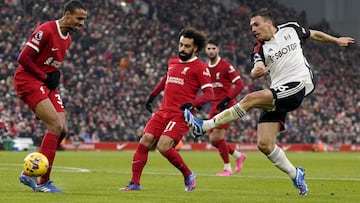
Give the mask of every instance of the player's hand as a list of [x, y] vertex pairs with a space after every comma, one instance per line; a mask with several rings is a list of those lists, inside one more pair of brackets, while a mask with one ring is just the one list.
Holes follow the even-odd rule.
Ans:
[[255, 63], [253, 68], [250, 73], [251, 77], [256, 78], [258, 78], [263, 76], [269, 74], [269, 70], [262, 61], [259, 61]]
[[50, 90], [53, 90], [57, 88], [60, 82], [60, 71], [57, 70], [57, 71], [52, 72], [47, 74], [47, 78], [44, 81], [45, 86]]
[[146, 102], [145, 101], [145, 106], [147, 110], [151, 113], [153, 112], [152, 107], [151, 105], [156, 96], [155, 97], [152, 93], [148, 98]]
[[225, 110], [228, 106], [228, 105], [231, 100], [229, 97], [225, 97], [217, 106], [216, 108], [221, 111]]
[[193, 106], [190, 102], [189, 102], [182, 104], [180, 107], [180, 109], [184, 110], [187, 109], [192, 110]]

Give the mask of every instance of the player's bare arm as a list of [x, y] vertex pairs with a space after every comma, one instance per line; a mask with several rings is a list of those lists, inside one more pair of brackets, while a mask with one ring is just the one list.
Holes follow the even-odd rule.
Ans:
[[331, 42], [336, 44], [340, 46], [348, 46], [355, 43], [355, 39], [351, 37], [335, 37], [321, 31], [315, 30], [310, 30], [310, 38], [317, 41], [327, 42]]
[[253, 69], [251, 71], [251, 77], [256, 78], [262, 77], [263, 76], [269, 73], [269, 70], [265, 65], [263, 61], [256, 61], [258, 62], [254, 63]]

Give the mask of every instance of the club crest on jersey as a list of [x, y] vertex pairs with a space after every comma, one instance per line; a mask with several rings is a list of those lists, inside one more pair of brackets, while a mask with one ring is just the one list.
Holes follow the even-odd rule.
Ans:
[[185, 67], [181, 73], [181, 74], [186, 75], [186, 72], [191, 68], [189, 67]]

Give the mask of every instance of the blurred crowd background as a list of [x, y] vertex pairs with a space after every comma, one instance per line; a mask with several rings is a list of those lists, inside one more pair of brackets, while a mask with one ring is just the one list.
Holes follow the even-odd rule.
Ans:
[[[68, 140], [80, 140], [86, 142], [115, 141], [138, 141], [144, 126], [152, 115], [144, 108], [144, 103], [152, 89], [166, 72], [168, 58], [177, 54], [178, 32], [185, 26], [191, 26], [206, 31], [210, 36], [221, 39], [221, 55], [234, 65], [244, 80], [245, 88], [237, 100], [249, 92], [268, 87], [270, 78], [252, 79], [249, 74], [251, 68], [250, 55], [256, 39], [252, 36], [249, 26], [249, 13], [266, 6], [272, 11], [277, 23], [297, 21], [305, 27], [322, 30], [338, 37], [326, 21], [313, 25], [306, 24], [306, 12], [299, 13], [272, 0], [235, 0], [231, 5], [215, 0], [180, 1], [172, 0], [99, 0], [95, 1], [83, 1], [90, 15], [83, 30], [73, 34], [73, 42], [61, 68], [62, 74], [61, 95], [66, 107], [69, 127]], [[308, 41], [304, 46], [306, 55], [315, 74], [316, 86], [315, 92], [304, 100], [302, 107], [288, 115], [286, 130], [279, 135], [278, 143], [315, 143], [320, 140], [325, 143], [336, 144], [360, 143], [360, 81], [359, 77], [360, 57], [360, 48], [356, 45], [346, 48], [342, 48], [332, 44], [318, 43]], [[13, 86], [13, 75], [17, 65], [17, 56], [35, 27], [48, 20], [59, 19], [62, 15], [64, 0], [0, 0], [0, 139], [20, 137], [31, 137], [38, 146], [44, 133], [44, 126], [17, 96]], [[256, 143], [256, 125], [260, 110], [251, 110], [243, 120], [232, 123], [226, 137], [229, 142], [244, 143]], [[183, 138], [187, 142], [204, 142], [208, 139], [206, 135], [196, 140], [189, 134]], [[205, 105], [199, 116], [206, 118], [209, 105]], [[162, 97], [160, 94], [153, 104], [155, 110], [159, 105]], [[203, 52], [200, 57], [206, 60]]]

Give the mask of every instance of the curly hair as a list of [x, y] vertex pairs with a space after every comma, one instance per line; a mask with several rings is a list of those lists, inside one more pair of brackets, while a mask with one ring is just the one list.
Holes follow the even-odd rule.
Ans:
[[192, 27], [184, 27], [179, 33], [178, 39], [183, 36], [183, 37], [187, 38], [194, 39], [194, 45], [196, 45], [198, 47], [197, 52], [200, 52], [206, 47], [207, 43], [207, 35], [205, 32], [201, 31], [198, 30]]

